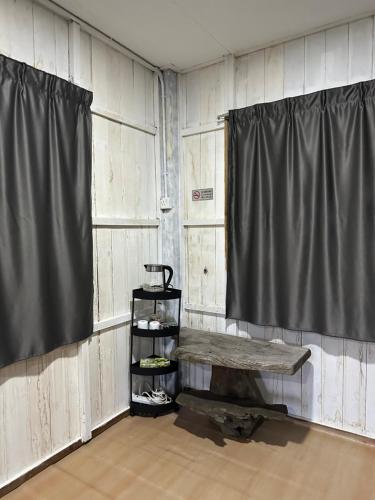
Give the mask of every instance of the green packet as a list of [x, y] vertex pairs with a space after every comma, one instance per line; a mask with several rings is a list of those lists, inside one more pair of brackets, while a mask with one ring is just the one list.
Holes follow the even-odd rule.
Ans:
[[154, 358], [141, 358], [140, 361], [140, 367], [145, 368], [152, 368], [165, 367], [170, 365], [170, 360], [162, 357], [158, 357]]

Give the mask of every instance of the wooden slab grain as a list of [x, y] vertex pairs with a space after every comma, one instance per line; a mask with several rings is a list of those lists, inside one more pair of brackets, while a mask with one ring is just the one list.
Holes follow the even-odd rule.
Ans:
[[264, 371], [292, 375], [300, 368], [311, 355], [310, 350], [306, 348], [281, 344], [255, 339], [247, 339], [235, 336], [186, 328], [182, 328], [180, 334], [180, 343], [178, 348], [174, 351], [174, 355], [178, 358], [186, 361], [239, 369]]

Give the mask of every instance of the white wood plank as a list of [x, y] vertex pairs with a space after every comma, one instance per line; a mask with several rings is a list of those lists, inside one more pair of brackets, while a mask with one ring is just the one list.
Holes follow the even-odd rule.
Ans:
[[265, 337], [265, 327], [263, 326], [257, 325], [250, 323], [248, 323], [248, 332], [250, 337], [253, 338], [264, 339]]
[[200, 111], [200, 73], [198, 70], [192, 72], [185, 75], [186, 97], [186, 126], [189, 127], [198, 126], [201, 124]]
[[[107, 82], [107, 110], [112, 113], [120, 115], [121, 113], [121, 67], [123, 56], [118, 52], [114, 50], [110, 49], [107, 52], [107, 76], [106, 74]], [[101, 68], [96, 68], [93, 64], [93, 70], [101, 71]]]
[[198, 219], [201, 215], [201, 210], [199, 204], [201, 202], [193, 202], [191, 198], [193, 189], [197, 189], [201, 188], [201, 136], [191, 136], [183, 140], [184, 156], [184, 178], [185, 200], [185, 219]]
[[279, 46], [272, 47], [265, 50], [265, 101], [274, 101], [283, 98], [284, 62], [283, 45], [277, 45]]
[[367, 343], [366, 371], [366, 423], [365, 430], [366, 434], [374, 438], [375, 438], [375, 393], [373, 383], [375, 379], [375, 343]]
[[105, 44], [93, 36], [91, 43], [92, 65], [92, 83], [94, 95], [93, 98], [93, 108], [97, 107], [106, 111], [110, 111], [108, 104], [107, 69], [107, 50]]
[[130, 295], [130, 288], [127, 279], [126, 270], [124, 264], [129, 257], [126, 252], [126, 230], [116, 229], [111, 232], [112, 246], [112, 263], [113, 261], [112, 272], [113, 300], [113, 311], [115, 317], [130, 312], [129, 306], [131, 298]]
[[115, 411], [125, 410], [129, 405], [130, 394], [129, 393], [129, 371], [128, 367], [129, 363], [129, 337], [130, 331], [128, 325], [114, 329], [114, 364], [115, 368], [114, 377], [115, 386], [114, 395], [114, 407]]
[[121, 115], [125, 120], [131, 120], [135, 121], [137, 116], [136, 109], [136, 105], [134, 97], [134, 62], [124, 55], [121, 64], [121, 99], [120, 103]]
[[98, 298], [99, 308], [98, 319], [101, 320], [113, 317], [113, 282], [112, 259], [112, 247], [111, 230], [107, 229], [98, 229], [97, 232], [98, 260]]
[[134, 76], [134, 104], [135, 118], [137, 122], [144, 124], [146, 123], [146, 82], [145, 73], [147, 70], [137, 62], [134, 62], [133, 66]]
[[199, 71], [200, 73], [200, 125], [214, 122], [217, 115], [215, 115], [216, 109], [216, 83], [217, 69], [216, 65], [212, 65]]
[[344, 340], [338, 338], [322, 336], [322, 347], [323, 351], [322, 358], [322, 421], [326, 424], [341, 428], [343, 423], [343, 368]]
[[[77, 441], [82, 435], [81, 421], [80, 394], [79, 386], [77, 386], [77, 380], [79, 376], [79, 367], [80, 363], [79, 356], [79, 347], [77, 343], [63, 347], [63, 368], [65, 380], [66, 394], [66, 408], [68, 408], [68, 418], [69, 442]], [[86, 341], [87, 344], [90, 341]]]
[[155, 100], [154, 89], [154, 74], [152, 71], [145, 69], [145, 125], [155, 126], [156, 120], [154, 115], [155, 105], [154, 98]]
[[87, 89], [92, 90], [92, 61], [91, 40], [91, 36], [86, 33], [81, 31], [80, 34], [80, 57], [79, 72], [79, 76], [78, 80], [80, 85]]
[[[267, 403], [271, 403], [277, 404], [281, 403], [283, 399], [282, 377], [283, 376], [279, 374], [263, 373], [261, 377], [262, 383], [261, 391], [265, 391], [262, 394]], [[283, 333], [282, 329], [277, 327], [264, 327], [264, 336], [265, 340], [271, 341], [277, 340], [282, 341]]]
[[[215, 131], [210, 133], [204, 134], [201, 135], [200, 155], [200, 163], [201, 167], [200, 171], [199, 188], [213, 188], [214, 192], [214, 200], [206, 200], [197, 202], [191, 201], [191, 191], [190, 194], [190, 204], [194, 205], [195, 211], [198, 215], [198, 218], [202, 217], [209, 218], [215, 218], [216, 214], [216, 183], [215, 185], [216, 177], [216, 135]], [[223, 184], [221, 184], [219, 188], [222, 193]]]
[[102, 404], [101, 399], [103, 390], [102, 386], [101, 369], [102, 361], [100, 355], [100, 334], [98, 333], [91, 337], [89, 345], [89, 355], [90, 377], [91, 382], [90, 385], [90, 405], [91, 411], [90, 415], [91, 425], [91, 430], [101, 422], [102, 416]]
[[226, 319], [225, 322], [225, 329], [224, 333], [231, 335], [237, 336], [238, 334], [238, 321], [236, 320], [230, 319]]
[[284, 97], [288, 97], [300, 95], [304, 93], [305, 65], [305, 40], [302, 38], [285, 43], [284, 48]]
[[220, 114], [224, 112], [227, 112], [235, 107], [235, 58], [232, 54], [225, 57], [223, 65], [219, 67], [220, 77], [218, 80], [218, 84], [216, 102], [216, 106], [217, 114]]
[[33, 426], [34, 422], [30, 420], [33, 415], [29, 413], [27, 402], [28, 398], [29, 386], [26, 374], [26, 361], [21, 361], [0, 370], [1, 383], [0, 390], [2, 394], [3, 404], [2, 422], [3, 426], [2, 433], [4, 437], [1, 454], [6, 468], [1, 474], [6, 478], [11, 477], [24, 467], [33, 461], [33, 440], [39, 442], [39, 436], [30, 435], [30, 430]]
[[55, 36], [54, 15], [53, 13], [35, 4], [33, 7], [34, 29], [34, 64], [36, 68], [40, 69], [52, 74], [56, 74]]
[[68, 23], [64, 20], [55, 15], [54, 17], [55, 39], [55, 47], [56, 69], [56, 75], [67, 80], [69, 79], [69, 34]]
[[113, 183], [113, 175], [110, 169], [111, 167], [109, 160], [108, 141], [108, 122], [101, 118], [93, 117], [93, 167], [94, 179], [95, 215], [99, 216], [112, 215], [113, 195], [111, 188]]
[[50, 428], [51, 451], [61, 449], [74, 439], [79, 437], [80, 431], [79, 423], [80, 419], [79, 410], [79, 392], [77, 384], [78, 373], [77, 360], [77, 343], [54, 350], [47, 355], [48, 363], [48, 372], [50, 388], [50, 402], [49, 400], [51, 429]]
[[[210, 228], [210, 229], [203, 231], [201, 235], [201, 252], [202, 256], [201, 269], [201, 294], [202, 304], [214, 304], [216, 299], [215, 289], [216, 281], [215, 263], [212, 258], [215, 253], [216, 236], [215, 232], [215, 228]], [[216, 319], [216, 315], [212, 314], [204, 314], [202, 318], [202, 329], [209, 331], [217, 331]]]
[[235, 107], [240, 108], [245, 107], [247, 103], [247, 98], [248, 76], [248, 61], [249, 55], [239, 57], [236, 62], [235, 77]]
[[264, 102], [265, 96], [265, 52], [266, 51], [262, 50], [248, 55], [247, 80], [247, 86], [246, 105], [249, 106], [259, 103]]
[[0, 445], [0, 485], [6, 482], [7, 476], [6, 453], [7, 455], [6, 440], [6, 430], [5, 425], [6, 421], [5, 406], [5, 392], [6, 372], [3, 368], [0, 371]]
[[373, 43], [372, 36], [374, 27], [373, 26], [373, 18], [367, 18], [362, 20], [350, 23], [349, 28], [349, 83], [353, 83], [370, 79], [372, 75], [372, 53]]
[[344, 25], [336, 28], [331, 29], [326, 32], [326, 82], [325, 86], [328, 88], [347, 84], [348, 78], [348, 25]]
[[[302, 410], [302, 371], [298, 369], [297, 373], [292, 376], [284, 375], [282, 378], [282, 386], [283, 403], [287, 405], [289, 414], [297, 416], [301, 416]], [[282, 337], [284, 343], [290, 345], [301, 346], [302, 342], [302, 333], [283, 329]]]
[[302, 417], [318, 423], [322, 421], [322, 336], [316, 333], [302, 332], [302, 343], [303, 347], [309, 348], [311, 352], [311, 356], [303, 366], [302, 369]]
[[225, 254], [225, 236], [224, 227], [217, 227], [215, 230], [216, 241], [215, 242], [215, 254], [213, 257], [215, 260], [215, 285], [216, 289], [215, 296], [215, 305], [222, 308], [224, 310], [225, 305], [226, 289], [226, 277]]
[[200, 259], [201, 255], [201, 230], [198, 228], [189, 228], [186, 232], [186, 251], [187, 253], [186, 258], [188, 277], [188, 285], [187, 294], [188, 302], [199, 304], [201, 303], [201, 276], [202, 272]]
[[238, 335], [241, 337], [245, 337], [246, 339], [249, 335], [248, 330], [248, 323], [244, 321], [239, 321], [238, 324]]
[[215, 133], [215, 191], [214, 195], [215, 201], [215, 210], [216, 218], [221, 218], [225, 212], [225, 161], [224, 157], [225, 153], [224, 148], [224, 132], [220, 131]]
[[344, 340], [344, 347], [343, 370], [344, 375], [343, 384], [343, 428], [349, 432], [364, 431], [366, 423], [366, 343], [348, 340]]
[[325, 32], [320, 32], [315, 34], [307, 36], [305, 39], [305, 89], [306, 93], [314, 92], [323, 89], [325, 86], [326, 58], [326, 36]]
[[13, 17], [13, 6], [14, 2], [11, 0], [3, 0], [0, 4], [0, 53], [9, 56], [11, 55], [11, 47], [12, 39], [10, 33], [11, 20]]
[[114, 348], [115, 350], [114, 334], [114, 330], [105, 330], [100, 333], [99, 354], [101, 363], [100, 364], [100, 375], [102, 392], [101, 395], [101, 412], [100, 419], [103, 421], [115, 412], [115, 386], [114, 367], [115, 359]]
[[37, 461], [41, 458], [50, 454], [52, 450], [51, 439], [51, 425], [50, 402], [50, 386], [49, 371], [47, 368], [48, 355], [29, 358], [26, 362], [26, 367], [28, 388], [27, 392], [28, 410], [27, 417], [29, 424], [29, 438], [31, 441], [31, 451], [33, 461]]
[[34, 65], [34, 41], [33, 18], [33, 4], [28, 0], [18, 0], [17, 2], [13, 1], [9, 1], [9, 23], [6, 29], [9, 39], [8, 55], [13, 58], [31, 65]]
[[122, 216], [126, 211], [125, 205], [126, 203], [124, 189], [124, 180], [122, 168], [122, 158], [121, 135], [121, 126], [112, 122], [108, 122], [108, 157], [110, 177], [111, 182], [109, 188], [112, 195], [111, 198], [112, 205], [109, 212], [106, 211], [106, 215]]

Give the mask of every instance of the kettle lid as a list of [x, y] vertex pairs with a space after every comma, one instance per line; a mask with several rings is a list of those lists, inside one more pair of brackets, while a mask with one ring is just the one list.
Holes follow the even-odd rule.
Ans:
[[164, 266], [160, 264], [145, 264], [144, 267], [147, 272], [163, 272]]

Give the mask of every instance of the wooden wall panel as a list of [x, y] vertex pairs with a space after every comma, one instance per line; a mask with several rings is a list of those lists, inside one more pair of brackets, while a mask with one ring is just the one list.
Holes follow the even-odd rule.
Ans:
[[[0, 418], [1, 436], [0, 449], [0, 484], [15, 477], [33, 464], [55, 452], [78, 438], [80, 430], [79, 417], [77, 346], [71, 345], [56, 350], [46, 355], [19, 362], [0, 370], [0, 397], [1, 405]], [[6, 0], [0, 4], [0, 52], [44, 70], [64, 78], [68, 78], [69, 64], [68, 53], [68, 23], [27, 0], [10, 1]]]
[[[70, 32], [68, 22], [30, 0], [1, 0], [0, 5], [0, 53], [4, 54], [66, 79], [73, 75], [78, 84], [95, 92], [93, 110], [100, 112], [102, 116], [93, 115], [93, 215], [115, 219], [156, 219], [159, 181], [158, 160], [156, 156], [158, 117], [154, 112], [155, 103], [158, 98], [153, 73], [90, 35], [78, 30], [78, 39], [69, 38]], [[128, 374], [129, 340], [129, 322], [96, 333], [88, 342], [89, 354], [89, 385], [80, 388], [80, 374], [82, 362], [77, 344], [63, 347], [43, 356], [20, 362], [0, 370], [0, 487], [76, 440], [82, 435], [83, 406], [84, 391], [89, 392], [91, 404], [91, 426], [96, 427], [128, 407], [129, 397]], [[143, 262], [158, 260], [159, 239], [157, 227], [121, 226], [112, 227], [98, 227], [93, 230], [94, 252], [94, 322], [129, 315], [131, 290], [144, 282]], [[76, 58], [74, 65], [78, 73], [73, 72], [73, 52]], [[72, 50], [75, 42], [78, 51]]]
[[[216, 184], [223, 178], [220, 165], [223, 153], [210, 148], [202, 155], [202, 143], [208, 143], [214, 133], [216, 142], [223, 134], [222, 130], [209, 131], [201, 118], [204, 107], [202, 96], [209, 100], [206, 106], [211, 108], [213, 100], [207, 89], [213, 89], [220, 70], [218, 64], [216, 70], [212, 66], [182, 75], [181, 82], [183, 101], [181, 105], [182, 125], [181, 138], [183, 151], [185, 230], [185, 286], [186, 320], [189, 325], [209, 330], [214, 328], [228, 334], [261, 338], [310, 347], [313, 356], [294, 377], [263, 374], [260, 382], [261, 390], [268, 401], [284, 402], [295, 416], [352, 432], [374, 437], [375, 399], [370, 389], [369, 378], [374, 373], [374, 356], [372, 344], [358, 342], [323, 336], [313, 332], [297, 332], [269, 327], [264, 327], [224, 319], [225, 285], [224, 229], [216, 224], [224, 215], [223, 206], [220, 202], [215, 210], [215, 201], [204, 204], [191, 202], [191, 189], [202, 186], [202, 178], [212, 179], [215, 171]], [[364, 80], [374, 77], [374, 19], [369, 17], [364, 19], [303, 37], [237, 58], [235, 64], [235, 104], [237, 108], [261, 102], [270, 101]], [[207, 375], [202, 366], [185, 366], [185, 381], [200, 388], [207, 386]], [[207, 262], [209, 268], [215, 266], [215, 294], [209, 276], [203, 273]], [[227, 88], [227, 82], [220, 80], [223, 89]], [[219, 106], [215, 114], [222, 112]], [[210, 77], [212, 82], [203, 82]]]
[[[137, 220], [154, 219], [158, 218], [157, 205], [158, 193], [156, 147], [157, 136], [140, 128], [154, 126], [158, 121], [154, 114], [154, 76], [152, 72], [96, 39], [91, 38], [92, 68], [85, 71], [87, 81], [91, 73], [94, 96], [93, 109], [102, 115], [93, 117], [94, 212], [95, 216]], [[143, 227], [126, 228], [121, 226], [114, 228], [97, 227], [96, 235], [98, 322], [130, 313], [131, 290], [141, 285], [145, 280], [144, 263], [158, 260], [158, 229]], [[90, 342], [90, 370], [94, 382], [91, 386], [92, 424], [95, 428], [113, 415], [127, 408], [129, 399], [128, 374], [129, 339], [129, 324], [97, 333]]]

